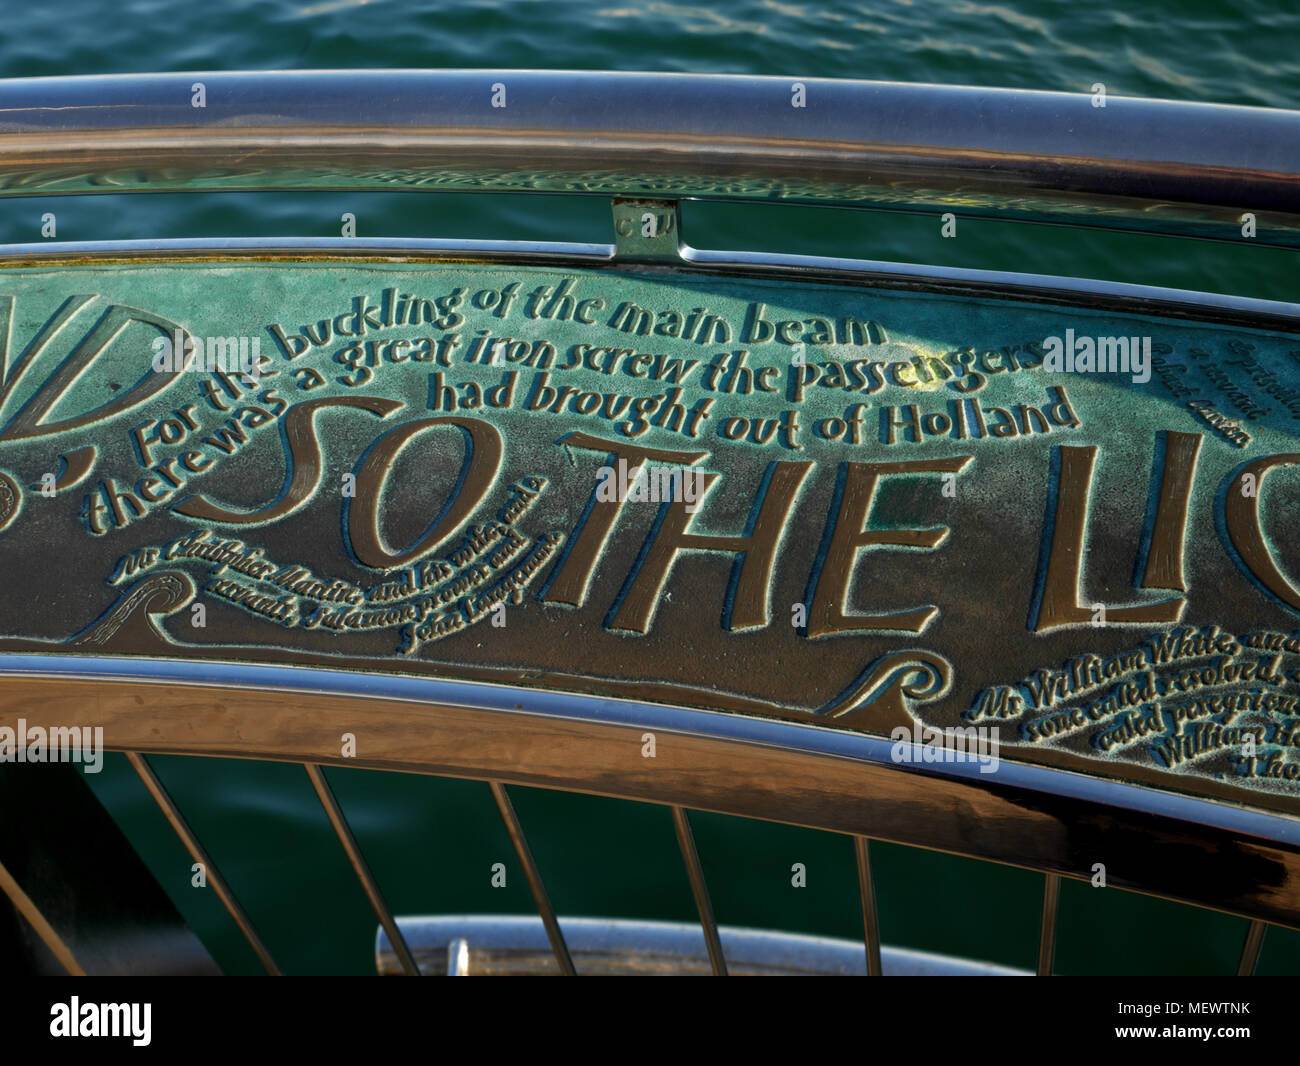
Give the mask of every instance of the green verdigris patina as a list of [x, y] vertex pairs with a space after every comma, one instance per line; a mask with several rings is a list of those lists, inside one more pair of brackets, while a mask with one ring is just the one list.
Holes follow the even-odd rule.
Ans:
[[1290, 538], [1300, 423], [1300, 338], [1231, 326], [1000, 299], [649, 269], [608, 272], [453, 262], [178, 262], [7, 269], [0, 280], [0, 635], [0, 650], [294, 663], [476, 680], [618, 696], [887, 734], [900, 727], [998, 727], [1005, 756], [1290, 811], [1300, 810], [1300, 559]]

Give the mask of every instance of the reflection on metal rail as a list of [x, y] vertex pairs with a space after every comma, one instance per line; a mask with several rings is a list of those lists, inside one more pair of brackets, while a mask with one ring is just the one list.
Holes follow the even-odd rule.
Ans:
[[[310, 668], [53, 655], [2, 655], [0, 659], [0, 714], [22, 713], [31, 725], [57, 724], [58, 709], [94, 690], [109, 749], [262, 758], [426, 772], [580, 791], [801, 824], [1082, 877], [1075, 854], [1103, 832], [1115, 861], [1111, 884], [1292, 926], [1300, 926], [1300, 900], [1279, 888], [1300, 883], [1300, 830], [1294, 818], [1006, 760], [997, 775], [985, 776], [968, 763], [899, 770], [887, 739], [811, 726], [568, 693]], [[682, 738], [679, 775], [647, 774], [613, 781], [609, 772], [624, 745], [647, 729]], [[1269, 881], [1208, 885], [1197, 872], [1223, 860], [1225, 847], [1267, 865]], [[335, 739], [358, 721], [399, 743], [343, 760]], [[1153, 861], [1148, 842], [1154, 831], [1187, 846]], [[785, 791], [796, 785], [816, 806], [791, 807]], [[304, 697], [313, 701], [312, 730], [304, 734], [300, 713]], [[1124, 868], [1150, 868], [1150, 881], [1126, 881]], [[221, 705], [220, 720], [194, 716], [194, 707]], [[974, 825], [959, 814], [969, 804], [982, 813]], [[743, 788], [718, 780], [725, 769]], [[855, 802], [864, 793], [876, 797], [871, 806]]]
[[189, 190], [326, 189], [546, 191], [664, 199], [697, 198], [862, 206], [1241, 239], [1242, 213], [1256, 216], [1256, 243], [1300, 246], [1300, 112], [1112, 97], [1101, 107], [1088, 95], [842, 80], [668, 74], [501, 71], [360, 71], [356, 72], [229, 72], [0, 80], [0, 195]]
[[[454, 915], [434, 917], [398, 917], [398, 924], [413, 950], [422, 973], [431, 976], [557, 975], [559, 971], [539, 919], [513, 916]], [[697, 924], [564, 917], [562, 923], [580, 974], [588, 976], [707, 975], [713, 970], [707, 945]], [[720, 926], [718, 932], [730, 974], [738, 976], [785, 975], [830, 976], [861, 976], [867, 973], [860, 944], [848, 940]], [[881, 949], [883, 971], [886, 976], [1029, 976], [1028, 971], [929, 953], [888, 947]], [[386, 934], [381, 927], [376, 935], [376, 967], [381, 976], [402, 972]]]
[[[1133, 861], [1114, 883], [1250, 918], [1238, 972], [1253, 973], [1268, 921], [1300, 926], [1300, 844], [1294, 819], [1039, 767], [1009, 765], [996, 783], [946, 767], [914, 773], [886, 763], [884, 740], [672, 707], [498, 687], [218, 663], [163, 663], [44, 654], [0, 656], [0, 709], [41, 717], [103, 679], [96, 703], [122, 749], [270, 973], [279, 970], [140, 752], [220, 754], [301, 762], [381, 922], [380, 969], [470, 972], [608, 967], [658, 972], [665, 955], [703, 972], [896, 972], [931, 965], [916, 954], [881, 948], [867, 842], [871, 836], [1038, 868], [1045, 878], [1037, 973], [1052, 973], [1061, 875], [1079, 877], [1081, 848], [1104, 835], [1112, 852]], [[0, 250], [8, 267], [33, 259], [70, 263], [228, 257], [471, 258], [480, 263], [612, 267], [667, 264], [701, 273], [854, 282], [949, 293], [966, 291], [1297, 330], [1296, 305], [1026, 275], [690, 249], [681, 240], [679, 201], [694, 198], [922, 211], [1236, 240], [1249, 213], [1256, 243], [1300, 248], [1300, 112], [1109, 98], [1104, 109], [1080, 95], [859, 82], [669, 75], [457, 71], [166, 75], [0, 81], [0, 195], [292, 189], [539, 191], [614, 196], [613, 245], [525, 245], [487, 242], [242, 240], [22, 246]], [[394, 919], [325, 778], [340, 715], [363, 718], [400, 744], [356, 764], [487, 779], [530, 885], [541, 919]], [[510, 782], [622, 796], [670, 806], [701, 927], [556, 918], [505, 785]], [[865, 934], [862, 945], [718, 928], [691, 833], [687, 807], [811, 825], [854, 836]], [[647, 726], [684, 740], [681, 778], [611, 777], [611, 744]], [[3, 865], [0, 885], [70, 973], [81, 967]], [[247, 693], [214, 730], [188, 717], [195, 704], [227, 699], [230, 685]], [[1247, 857], [1255, 874], [1208, 885], [1193, 875]], [[306, 734], [295, 718], [304, 692], [317, 701], [319, 736]], [[1153, 859], [1147, 844], [1157, 834], [1184, 847], [1178, 861]], [[634, 223], [647, 208], [667, 223], [643, 240]], [[562, 768], [546, 753], [559, 742], [568, 744]], [[726, 788], [708, 775], [721, 766], [733, 775]], [[804, 806], [790, 806], [797, 782]]]

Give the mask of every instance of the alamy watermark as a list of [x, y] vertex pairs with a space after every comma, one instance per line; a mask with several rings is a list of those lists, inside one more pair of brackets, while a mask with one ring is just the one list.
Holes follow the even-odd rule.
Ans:
[[636, 502], [653, 503], [682, 502], [687, 513], [694, 515], [705, 486], [704, 472], [678, 466], [645, 464], [629, 468], [626, 458], [619, 458], [617, 467], [603, 466], [597, 471], [596, 501], [601, 502]]
[[998, 726], [973, 726], [939, 729], [914, 722], [911, 730], [903, 726], [894, 727], [890, 735], [892, 743], [890, 759], [896, 763], [979, 763], [979, 773], [994, 773], [999, 765], [1000, 740]]
[[260, 374], [260, 337], [235, 336], [196, 338], [181, 330], [176, 330], [172, 336], [160, 336], [152, 342], [153, 351], [152, 368], [156, 373], [199, 372], [214, 372], [242, 375], [256, 380]]
[[52, 726], [47, 729], [41, 726], [29, 726], [24, 718], [18, 718], [16, 727], [0, 726], [0, 762], [37, 763], [82, 762], [84, 773], [99, 773], [103, 765], [103, 727]]
[[148, 1046], [151, 1041], [151, 1003], [116, 1003], [82, 1002], [78, 996], [72, 996], [68, 1002], [56, 1002], [50, 1007], [51, 1017], [49, 1031], [52, 1037], [102, 1037], [131, 1038], [133, 1046]]
[[1150, 381], [1152, 360], [1152, 341], [1150, 337], [1076, 337], [1073, 328], [1066, 330], [1065, 339], [1055, 336], [1046, 337], [1044, 344], [1043, 370], [1055, 373], [1131, 373], [1134, 384]]

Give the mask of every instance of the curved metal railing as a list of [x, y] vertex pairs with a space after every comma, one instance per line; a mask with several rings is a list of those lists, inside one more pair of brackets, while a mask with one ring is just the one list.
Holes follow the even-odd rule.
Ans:
[[[854, 206], [1242, 240], [1242, 215], [1253, 216], [1256, 243], [1300, 248], [1300, 113], [1090, 96], [824, 80], [629, 74], [392, 71], [343, 73], [192, 74], [0, 81], [0, 195], [295, 189], [546, 191], [614, 197], [615, 240], [608, 246], [393, 240], [198, 240], [14, 246], [0, 250], [0, 266], [268, 258], [557, 264], [589, 270], [647, 264], [684, 271], [884, 285], [1078, 304], [1300, 332], [1297, 305], [1029, 275], [688, 249], [675, 208], [683, 198]], [[726, 968], [686, 815], [688, 807], [812, 826], [854, 836], [857, 844], [869, 972], [881, 972], [867, 840], [885, 839], [1029, 867], [1046, 873], [1039, 973], [1051, 972], [1059, 879], [1080, 874], [1099, 841], [1116, 857], [1113, 884], [1249, 918], [1241, 972], [1253, 970], [1266, 922], [1300, 927], [1300, 825], [1290, 812], [1257, 810], [1054, 768], [1008, 763], [994, 781], [960, 767], [898, 767], [879, 737], [629, 699], [296, 666], [121, 658], [25, 648], [0, 655], [0, 711], [55, 723], [64, 707], [93, 703], [115, 750], [124, 751], [197, 862], [208, 857], [140, 753], [217, 755], [302, 762], [405, 970], [417, 968], [319, 768], [330, 763], [490, 780], [563, 972], [574, 968], [504, 785], [537, 785], [654, 802], [671, 808], [716, 973]], [[647, 768], [634, 740], [648, 729], [673, 745], [673, 772]], [[212, 884], [270, 972], [277, 968], [219, 875]], [[336, 737], [361, 720], [372, 740], [359, 758], [340, 759]], [[629, 223], [650, 207], [670, 222], [646, 240]], [[0, 885], [35, 923], [45, 922], [2, 867]], [[1217, 879], [1199, 876], [1212, 865], [1231, 870]]]
[[854, 81], [713, 75], [516, 71], [351, 71], [170, 74], [0, 80], [0, 195], [114, 192], [285, 189], [465, 190], [574, 192], [624, 198], [749, 200], [902, 209], [1240, 240], [1243, 212], [1256, 214], [1256, 243], [1300, 247], [1296, 184], [1300, 177], [1300, 112], [1064, 93]]

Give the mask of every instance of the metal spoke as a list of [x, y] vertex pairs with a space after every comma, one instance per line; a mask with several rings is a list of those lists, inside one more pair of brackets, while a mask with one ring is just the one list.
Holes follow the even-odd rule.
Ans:
[[74, 976], [87, 976], [79, 964], [70, 950], [45, 918], [39, 909], [0, 862], [0, 890], [10, 899], [17, 910], [26, 920], [69, 975]]
[[1054, 958], [1059, 896], [1060, 875], [1048, 872], [1045, 876], [1044, 887], [1044, 895], [1038, 960], [1036, 972], [1038, 976], [1051, 976]]
[[305, 768], [319, 799], [363, 889], [366, 893], [407, 974], [418, 976], [419, 970], [402, 933], [384, 900], [377, 884], [366, 864], [345, 817], [324, 776], [321, 767], [307, 762]]
[[224, 906], [269, 975], [278, 976], [283, 975], [245, 913], [181, 814], [179, 810], [143, 756], [135, 752], [127, 751], [126, 756], [160, 809], [195, 862], [203, 866], [206, 880]]
[[1266, 922], [1255, 920], [1250, 923], [1237, 970], [1237, 976], [1252, 976], [1256, 967], [1264, 938], [1268, 926]]
[[866, 958], [867, 976], [882, 976], [882, 971], [878, 922], [873, 879], [870, 867], [869, 842], [867, 838], [856, 835], [854, 839], [860, 888]]
[[705, 938], [714, 975], [727, 976], [727, 970], [702, 868], [695, 845], [685, 809], [674, 805], [672, 811], [679, 846], [686, 866]]
[[562, 974], [566, 976], [577, 976], [569, 951], [522, 828], [505, 788], [501, 783], [493, 781], [490, 786], [509, 836], [521, 863], [536, 905], [548, 935]]

